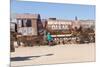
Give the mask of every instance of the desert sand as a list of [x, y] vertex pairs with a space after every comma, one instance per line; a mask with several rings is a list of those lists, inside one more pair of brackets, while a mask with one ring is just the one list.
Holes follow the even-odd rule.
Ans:
[[48, 64], [54, 64], [63, 63], [67, 63], [82, 62], [94, 62], [95, 60], [95, 43], [91, 43], [87, 44], [69, 44], [63, 45], [47, 46], [42, 46], [26, 47], [19, 47], [15, 49], [15, 52], [11, 53], [11, 66], [18, 66], [29, 65], [33, 65]]

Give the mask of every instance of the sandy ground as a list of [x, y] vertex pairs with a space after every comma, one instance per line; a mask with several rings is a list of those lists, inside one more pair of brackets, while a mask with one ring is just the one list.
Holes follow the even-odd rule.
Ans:
[[95, 44], [93, 43], [89, 44], [83, 44], [77, 45], [73, 44], [69, 45], [71, 44], [67, 45], [63, 45], [49, 46], [42, 46], [26, 47], [20, 47], [15, 49], [17, 50], [13, 53], [11, 53], [11, 66], [16, 66], [31, 65], [46, 64], [52, 64], [63, 63], [78, 62], [88, 62], [93, 61], [91, 62], [95, 61]]

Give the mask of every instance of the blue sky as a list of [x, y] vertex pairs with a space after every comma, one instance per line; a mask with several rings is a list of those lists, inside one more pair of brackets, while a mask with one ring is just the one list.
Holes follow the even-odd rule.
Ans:
[[74, 19], [75, 15], [76, 16], [80, 19], [90, 19], [94, 20], [95, 18], [95, 5], [85, 5], [71, 4], [67, 4], [53, 3], [39, 2], [35, 2], [31, 1], [27, 2], [29, 1], [19, 1], [11, 0], [11, 11], [12, 15], [14, 12], [15, 14], [20, 13], [30, 13], [34, 14], [34, 13], [42, 15], [41, 16], [41, 18], [46, 19], [44, 18], [54, 17], [60, 19]]

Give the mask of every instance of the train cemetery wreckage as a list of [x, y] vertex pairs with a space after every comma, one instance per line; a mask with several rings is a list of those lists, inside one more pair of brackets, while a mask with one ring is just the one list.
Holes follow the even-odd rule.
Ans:
[[78, 20], [77, 16], [76, 18], [75, 16], [75, 20], [65, 20], [53, 18], [45, 19], [41, 19], [40, 14], [17, 14], [16, 17], [16, 21], [15, 23], [11, 21], [10, 26], [11, 26], [10, 29], [11, 27], [10, 33], [11, 31], [11, 44], [12, 46], [15, 41], [18, 45], [19, 46], [24, 45], [22, 46], [27, 46], [42, 45], [47, 45], [48, 41], [47, 43], [47, 39], [46, 37], [48, 32], [50, 33], [53, 39], [53, 43], [54, 45], [59, 44], [75, 44], [73, 43], [77, 44], [86, 43], [91, 43], [95, 42], [95, 20]]

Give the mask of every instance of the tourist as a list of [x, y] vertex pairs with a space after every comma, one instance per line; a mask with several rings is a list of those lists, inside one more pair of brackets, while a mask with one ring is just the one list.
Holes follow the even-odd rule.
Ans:
[[53, 41], [52, 37], [50, 33], [47, 34], [48, 45], [51, 46], [52, 45], [52, 41]]

